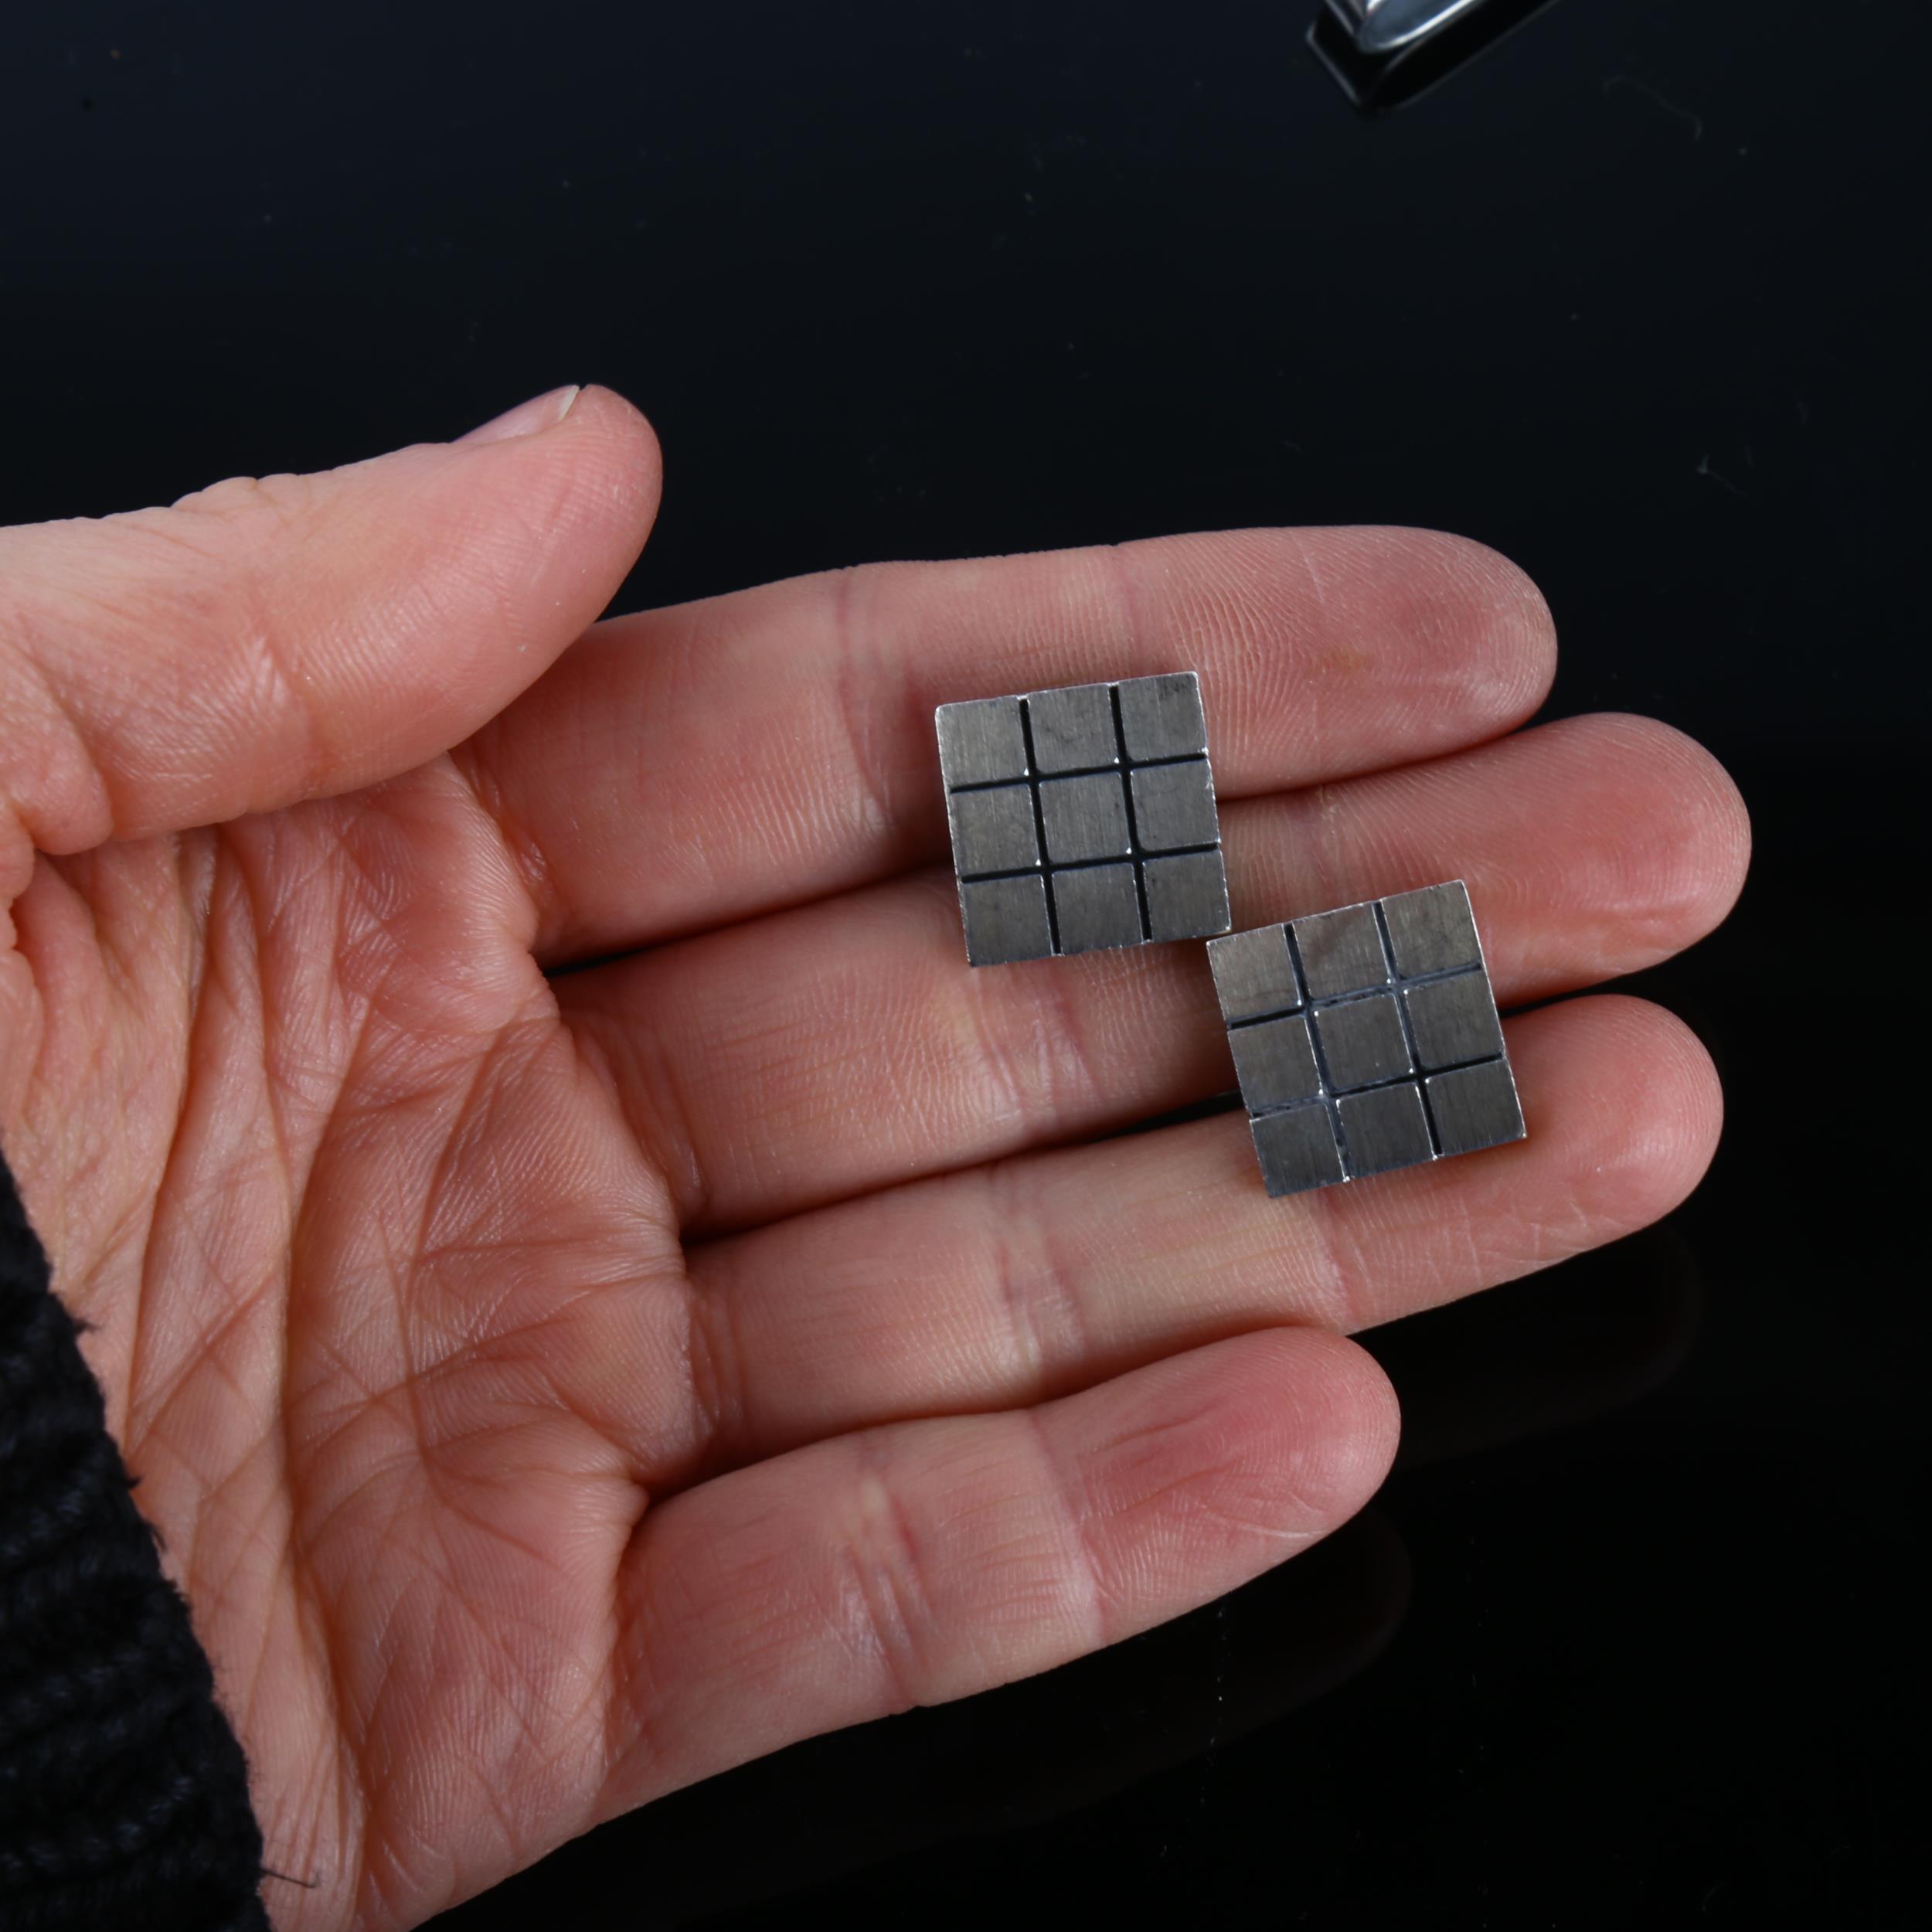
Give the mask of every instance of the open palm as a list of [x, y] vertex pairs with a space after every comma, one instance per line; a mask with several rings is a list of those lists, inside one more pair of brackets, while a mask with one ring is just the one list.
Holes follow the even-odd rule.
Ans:
[[1284, 1202], [1264, 1197], [1239, 1116], [1106, 1137], [1231, 1082], [1202, 949], [1172, 947], [973, 973], [963, 963], [930, 727], [937, 701], [1182, 668], [1202, 673], [1239, 925], [1458, 876], [1468, 879], [1502, 998], [1521, 1005], [1656, 961], [1707, 930], [1736, 891], [1747, 839], [1736, 794], [1706, 753], [1657, 725], [1597, 717], [1496, 740], [1541, 702], [1554, 661], [1546, 614], [1520, 574], [1476, 546], [1411, 532], [1259, 532], [995, 562], [869, 567], [587, 628], [625, 576], [655, 508], [655, 448], [628, 405], [597, 390], [545, 400], [488, 439], [417, 448], [323, 478], [226, 485], [165, 512], [0, 532], [0, 1133], [107, 1395], [110, 1416], [250, 1757], [284, 1931], [413, 1924], [612, 1813], [804, 1735], [1041, 1670], [1221, 1594], [1338, 1526], [1376, 1488], [1397, 1428], [1386, 1383], [1344, 1334], [1518, 1274], [1645, 1223], [1694, 1184], [1716, 1134], [1716, 1086], [1696, 1042], [1654, 1007], [1611, 997], [1539, 1009], [1509, 1026], [1530, 1136], [1517, 1147]]

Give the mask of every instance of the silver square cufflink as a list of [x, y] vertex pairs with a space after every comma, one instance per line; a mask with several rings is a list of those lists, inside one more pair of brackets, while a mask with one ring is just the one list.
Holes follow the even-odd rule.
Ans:
[[1526, 1131], [1465, 886], [1458, 880], [1211, 940], [1207, 951], [1267, 1191], [1279, 1196], [1518, 1140]]
[[941, 705], [934, 714], [969, 964], [978, 966], [1225, 934], [1231, 923], [1198, 675], [1188, 672]]

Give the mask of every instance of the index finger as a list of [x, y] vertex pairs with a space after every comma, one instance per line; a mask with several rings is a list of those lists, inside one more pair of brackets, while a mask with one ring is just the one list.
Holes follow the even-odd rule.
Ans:
[[624, 618], [600, 626], [457, 756], [522, 855], [539, 912], [538, 951], [553, 961], [641, 945], [843, 889], [931, 861], [946, 845], [931, 715], [940, 702], [1181, 669], [1200, 672], [1217, 788], [1224, 797], [1252, 795], [1405, 763], [1498, 735], [1540, 703], [1554, 670], [1554, 635], [1546, 605], [1522, 571], [1481, 545], [1429, 532], [1350, 528], [1233, 532], [991, 560], [862, 566]]

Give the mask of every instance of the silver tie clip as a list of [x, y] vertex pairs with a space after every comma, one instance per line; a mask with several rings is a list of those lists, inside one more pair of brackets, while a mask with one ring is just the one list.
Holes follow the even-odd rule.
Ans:
[[1367, 111], [1394, 107], [1426, 92], [1549, 4], [1551, 0], [1324, 0], [1308, 40], [1354, 105]]
[[1328, 0], [1328, 5], [1351, 35], [1359, 53], [1369, 58], [1385, 58], [1410, 48], [1444, 29], [1480, 3], [1480, 0]]

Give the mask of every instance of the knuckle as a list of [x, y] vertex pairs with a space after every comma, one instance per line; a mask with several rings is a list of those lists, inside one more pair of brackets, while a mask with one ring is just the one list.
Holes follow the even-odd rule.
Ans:
[[0, 604], [0, 847], [10, 878], [30, 862], [32, 848], [63, 851], [84, 849], [109, 836], [115, 818], [112, 774], [95, 753], [96, 738], [84, 706], [70, 699], [60, 666], [64, 651], [59, 623], [37, 601], [17, 594]]
[[936, 1620], [915, 1532], [886, 1471], [869, 1457], [863, 1461], [852, 1493], [840, 1539], [850, 1584], [847, 1594], [850, 1613], [897, 1709], [936, 1700], [929, 1652]]
[[261, 522], [285, 529], [297, 524], [315, 509], [315, 479], [294, 474], [277, 474], [263, 477], [239, 475], [223, 479], [180, 497], [170, 508], [175, 515], [223, 522]]
[[1077, 1274], [1062, 1252], [1039, 1196], [1039, 1171], [1032, 1163], [1016, 1159], [985, 1168], [986, 1266], [1010, 1342], [1012, 1372], [1021, 1391], [1040, 1400], [1058, 1392], [1066, 1365], [1088, 1359], [1097, 1342], [1088, 1323]]

